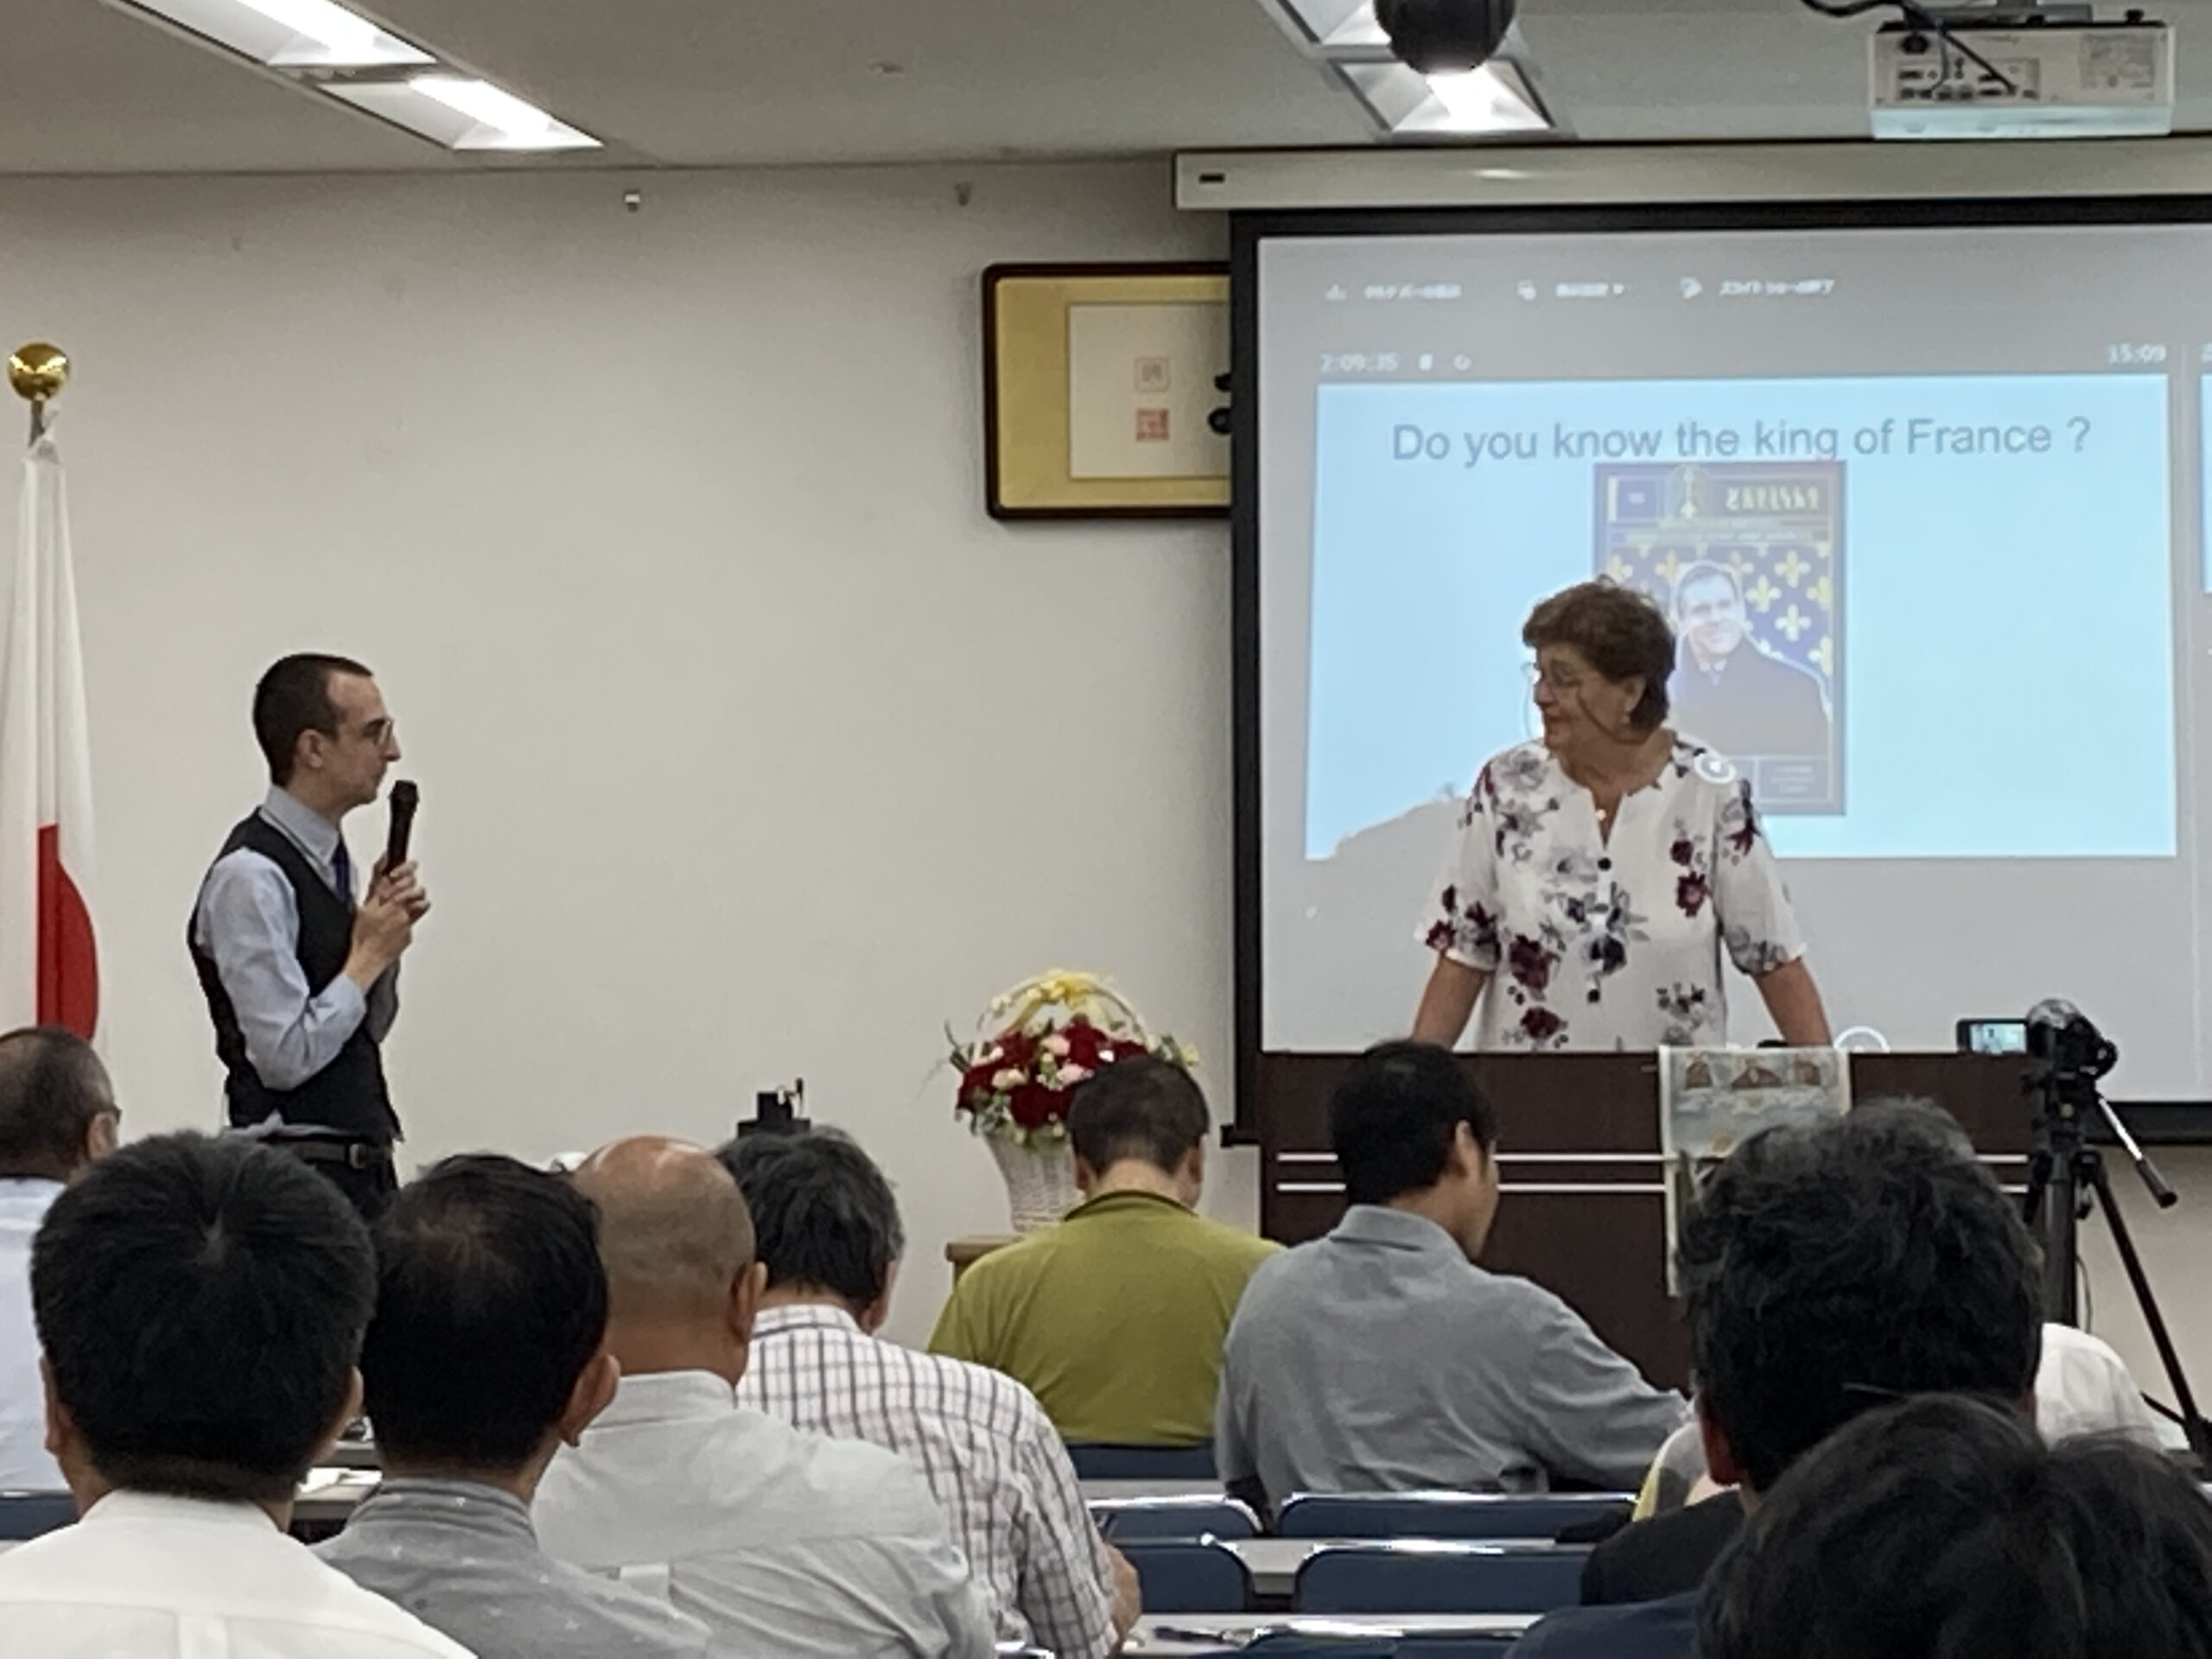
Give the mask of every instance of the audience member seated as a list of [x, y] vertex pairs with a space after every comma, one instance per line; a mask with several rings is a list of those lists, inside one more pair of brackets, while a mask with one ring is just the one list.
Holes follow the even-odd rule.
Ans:
[[1875, 1103], [1816, 1127], [1770, 1129], [1750, 1138], [1713, 1175], [1681, 1227], [1678, 1257], [1707, 1459], [1716, 1479], [1742, 1490], [1630, 1527], [1596, 1551], [1590, 1571], [1611, 1599], [1649, 1598], [1639, 1605], [1575, 1610], [1540, 1622], [1515, 1650], [1525, 1659], [1633, 1659], [1691, 1655], [1698, 1586], [1785, 1469], [1856, 1415], [1901, 1395], [1959, 1394], [2008, 1403], [2030, 1422], [2042, 1332], [2034, 1244], [2015, 1207], [1946, 1116], [1929, 1106]]
[[1224, 1336], [1249, 1277], [1278, 1246], [1195, 1214], [1204, 1179], [1209, 1111], [1197, 1084], [1181, 1066], [1148, 1056], [1117, 1060], [1077, 1089], [1068, 1120], [1077, 1179], [1086, 1199], [1058, 1225], [976, 1262], [957, 1281], [930, 1344], [934, 1352], [990, 1366], [1030, 1388], [1066, 1441], [1148, 1446], [1200, 1445], [1211, 1433]]
[[576, 1187], [597, 1205], [611, 1311], [607, 1342], [623, 1369], [613, 1401], [573, 1446], [557, 1453], [539, 1486], [533, 1513], [543, 1548], [558, 1558], [661, 1592], [710, 1628], [716, 1653], [849, 1658], [988, 1653], [993, 1644], [991, 1612], [922, 1477], [897, 1455], [874, 1446], [806, 1433], [736, 1401], [764, 1282], [747, 1211], [733, 1177], [709, 1150], [657, 1138], [633, 1138], [600, 1150], [575, 1172]]
[[1396, 1041], [1371, 1050], [1354, 1065], [1330, 1104], [1332, 1139], [1351, 1207], [1334, 1231], [1268, 1262], [1255, 1275], [1228, 1338], [1216, 1443], [1217, 1466], [1235, 1490], [1255, 1483], [1271, 1507], [1292, 1493], [1421, 1490], [1542, 1491], [1557, 1478], [1633, 1489], [1659, 1446], [1687, 1417], [1681, 1397], [1654, 1389], [1557, 1296], [1522, 1279], [1490, 1274], [1475, 1264], [1498, 1206], [1495, 1117], [1449, 1052], [1427, 1045]]
[[0, 1491], [61, 1491], [62, 1473], [45, 1449], [44, 1398], [30, 1297], [32, 1241], [50, 1205], [79, 1169], [115, 1147], [119, 1119], [108, 1074], [92, 1047], [66, 1030], [43, 1027], [0, 1035]]
[[1956, 1396], [1921, 1398], [1878, 1408], [1840, 1431], [1793, 1465], [1747, 1525], [1742, 1545], [1717, 1567], [1700, 1610], [1701, 1659], [2202, 1659], [2212, 1651], [2212, 1507], [2181, 1471], [2136, 1442], [2113, 1437], [2077, 1440], [2050, 1450], [2018, 1412]]
[[860, 1147], [833, 1129], [796, 1135], [757, 1134], [723, 1149], [751, 1213], [767, 1283], [737, 1400], [811, 1432], [871, 1441], [899, 1454], [920, 1470], [950, 1519], [974, 1572], [992, 1595], [1001, 1639], [1050, 1649], [1063, 1659], [1090, 1659], [1116, 1651], [1140, 1611], [1134, 1572], [1105, 1543], [1090, 1516], [1069, 1454], [1033, 1395], [1015, 1380], [969, 1362], [915, 1352], [880, 1339], [905, 1238], [891, 1185]]
[[[2042, 1357], [2035, 1385], [2037, 1426], [2049, 1442], [2091, 1434], [2124, 1433], [2155, 1449], [2161, 1444], [2155, 1420], [2120, 1356], [2101, 1339], [2062, 1325], [2046, 1323], [2043, 1328]], [[1685, 1425], [1661, 1448], [1637, 1498], [1635, 1520], [1677, 1511], [1718, 1492], [1707, 1468], [1702, 1435], [1695, 1422]], [[1643, 1600], [1659, 1592], [1633, 1580], [1613, 1582], [1606, 1570], [1611, 1564], [1594, 1556], [1583, 1588], [1585, 1603]], [[1562, 1532], [1560, 1541], [1600, 1541], [1618, 1529], [1610, 1528], [1589, 1538]], [[1718, 1527], [1729, 1505], [1709, 1514], [1709, 1523]]]
[[33, 1249], [32, 1298], [48, 1369], [48, 1442], [78, 1503], [81, 1522], [0, 1554], [0, 1654], [41, 1659], [289, 1659], [467, 1658], [467, 1649], [321, 1562], [286, 1533], [297, 1482], [359, 1408], [360, 1383], [355, 1363], [376, 1287], [369, 1236], [334, 1186], [293, 1158], [245, 1142], [179, 1135], [152, 1138], [99, 1160], [54, 1199]]
[[591, 1205], [567, 1181], [501, 1156], [450, 1158], [401, 1191], [375, 1226], [378, 1297], [361, 1353], [365, 1397], [385, 1478], [318, 1554], [364, 1586], [394, 1601], [487, 1659], [654, 1659], [708, 1652], [707, 1629], [656, 1598], [552, 1560], [538, 1548], [528, 1507], [556, 1446], [575, 1442], [614, 1395], [619, 1368], [604, 1346], [608, 1303]]

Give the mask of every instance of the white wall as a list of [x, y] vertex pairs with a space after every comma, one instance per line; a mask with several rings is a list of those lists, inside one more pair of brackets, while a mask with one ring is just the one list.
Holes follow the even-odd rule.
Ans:
[[[426, 800], [416, 842], [437, 906], [406, 966], [406, 1012], [388, 1052], [414, 1160], [484, 1146], [536, 1157], [640, 1130], [721, 1139], [759, 1088], [804, 1073], [816, 1116], [850, 1127], [899, 1181], [912, 1242], [895, 1335], [925, 1335], [945, 1284], [944, 1239], [1004, 1225], [996, 1173], [950, 1117], [942, 1034], [1012, 980], [1055, 964], [1108, 969], [1157, 1021], [1198, 1044], [1226, 1111], [1230, 970], [1228, 543], [1220, 524], [998, 526], [982, 512], [979, 273], [991, 262], [1218, 256], [1221, 224], [1172, 211], [1166, 165], [525, 178], [60, 181], [0, 184], [0, 334], [60, 341], [79, 365], [59, 424], [70, 474], [95, 748], [109, 1045], [132, 1132], [214, 1122], [219, 1079], [181, 938], [197, 877], [262, 785], [245, 714], [254, 676], [287, 649], [342, 649], [378, 669]], [[1216, 1205], [1249, 1219], [1255, 1208], [1249, 1159], [1222, 1161]]]

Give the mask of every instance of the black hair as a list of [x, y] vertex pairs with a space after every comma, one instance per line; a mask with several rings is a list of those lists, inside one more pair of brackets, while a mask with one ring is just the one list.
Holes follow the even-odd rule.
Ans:
[[67, 1179], [84, 1160], [88, 1129], [97, 1115], [115, 1110], [111, 1084], [105, 1067], [89, 1043], [60, 1027], [37, 1027], [0, 1034], [0, 1173]]
[[252, 706], [252, 720], [257, 741], [267, 762], [272, 783], [281, 786], [289, 782], [296, 766], [298, 739], [308, 731], [336, 736], [341, 715], [330, 695], [329, 680], [337, 674], [371, 677], [371, 670], [352, 658], [325, 653], [299, 653], [283, 658], [270, 666], [257, 683]]
[[1193, 1148], [1204, 1142], [1211, 1125], [1207, 1104], [1196, 1080], [1184, 1066], [1154, 1055], [1134, 1054], [1105, 1065], [1075, 1088], [1069, 1107], [1068, 1130], [1073, 1151], [1093, 1172], [1102, 1173], [1118, 1161], [1140, 1158], [1164, 1173], [1173, 1173]]
[[1471, 1084], [1459, 1059], [1441, 1046], [1410, 1040], [1394, 1040], [1370, 1048], [1356, 1060], [1333, 1094], [1329, 1108], [1332, 1141], [1350, 1204], [1381, 1204], [1434, 1185], [1444, 1176], [1459, 1124], [1466, 1123], [1477, 1144], [1487, 1154], [1497, 1145], [1495, 1111]]
[[1923, 1397], [1871, 1411], [1805, 1456], [1776, 1486], [1708, 1580], [1700, 1607], [1701, 1659], [2079, 1659], [2123, 1652], [2131, 1659], [2202, 1659], [2212, 1653], [2212, 1509], [2184, 1473], [2143, 1446], [2107, 1440], [2076, 1441], [2051, 1452], [2019, 1415], [1957, 1395]]
[[31, 1287], [37, 1332], [53, 1372], [54, 1392], [73, 1419], [94, 1468], [115, 1487], [214, 1499], [275, 1502], [289, 1498], [346, 1402], [375, 1288], [369, 1235], [334, 1185], [293, 1158], [247, 1141], [186, 1133], [149, 1137], [93, 1164], [54, 1200], [32, 1246]]
[[755, 1230], [755, 1256], [767, 1266], [767, 1286], [830, 1292], [857, 1310], [880, 1299], [905, 1247], [903, 1227], [891, 1185], [866, 1153], [845, 1134], [828, 1128], [798, 1134], [760, 1133], [733, 1142], [719, 1152], [742, 1192]]
[[1753, 1135], [1713, 1173], [1681, 1224], [1677, 1251], [1694, 1377], [1703, 1410], [1726, 1437], [1752, 1487], [1764, 1491], [1801, 1454], [1884, 1397], [1945, 1391], [2016, 1402], [2031, 1389], [2040, 1355], [2042, 1311], [2033, 1242], [2015, 1206], [1962, 1141], [1955, 1123], [1936, 1108], [1911, 1103], [1872, 1103], [1814, 1127], [1778, 1127]]
[[501, 1155], [448, 1157], [400, 1191], [373, 1230], [378, 1273], [376, 1307], [364, 1341], [361, 1362], [368, 1414], [386, 1458], [404, 1464], [505, 1473], [524, 1467], [554, 1433], [582, 1372], [601, 1349], [608, 1318], [608, 1287], [598, 1250], [596, 1209], [569, 1180]]

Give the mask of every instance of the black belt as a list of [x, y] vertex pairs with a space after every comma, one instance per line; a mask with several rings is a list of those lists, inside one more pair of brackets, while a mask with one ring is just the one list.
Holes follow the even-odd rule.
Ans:
[[343, 1165], [357, 1170], [371, 1169], [390, 1165], [393, 1159], [392, 1149], [388, 1144], [370, 1141], [335, 1141], [288, 1137], [272, 1141], [268, 1144], [306, 1161]]

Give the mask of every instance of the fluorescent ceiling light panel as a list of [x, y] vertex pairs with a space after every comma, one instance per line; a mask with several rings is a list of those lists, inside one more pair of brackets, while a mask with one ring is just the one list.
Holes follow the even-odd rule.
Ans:
[[1287, 22], [1294, 35], [1325, 54], [1349, 52], [1370, 55], [1378, 52], [1388, 54], [1389, 39], [1376, 20], [1371, 0], [1262, 0], [1281, 19]]
[[365, 68], [425, 65], [435, 61], [429, 54], [331, 0], [130, 0], [131, 3], [266, 66], [285, 68]]
[[1386, 129], [1401, 137], [1444, 137], [1540, 133], [1552, 130], [1552, 124], [1518, 67], [1506, 60], [1496, 59], [1471, 72], [1425, 76], [1402, 64], [1338, 64], [1337, 67]]
[[457, 151], [539, 152], [599, 148], [601, 141], [486, 81], [454, 74], [419, 74], [403, 80], [328, 83], [324, 89], [330, 94]]

